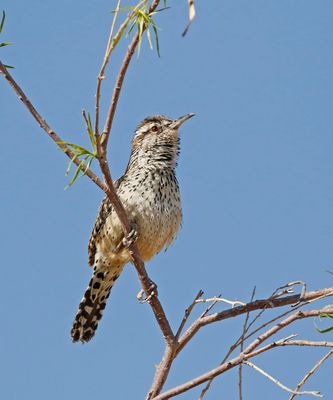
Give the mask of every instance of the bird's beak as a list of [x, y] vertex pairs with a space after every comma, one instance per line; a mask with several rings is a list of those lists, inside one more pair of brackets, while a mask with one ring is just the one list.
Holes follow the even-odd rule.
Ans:
[[178, 129], [184, 122], [191, 118], [196, 114], [193, 113], [189, 113], [175, 120], [174, 121], [170, 126], [170, 128], [174, 129]]

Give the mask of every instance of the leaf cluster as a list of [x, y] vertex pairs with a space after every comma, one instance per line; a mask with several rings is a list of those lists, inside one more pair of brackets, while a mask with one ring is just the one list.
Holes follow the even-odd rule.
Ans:
[[74, 155], [72, 159], [70, 160], [66, 171], [67, 176], [70, 172], [73, 164], [77, 158], [83, 157], [76, 169], [71, 180], [66, 188], [71, 187], [79, 176], [84, 176], [87, 172], [91, 165], [94, 158], [97, 158], [97, 154], [96, 143], [92, 126], [90, 115], [83, 112], [83, 116], [84, 116], [89, 139], [91, 144], [92, 150], [89, 150], [79, 145], [72, 143], [63, 141], [57, 142], [60, 146], [63, 151], [67, 150], [69, 149]]
[[128, 37], [136, 26], [139, 35], [138, 52], [138, 57], [140, 54], [143, 34], [145, 30], [147, 34], [147, 38], [150, 48], [153, 49], [152, 38], [150, 27], [153, 30], [156, 44], [156, 48], [158, 56], [160, 56], [159, 42], [158, 35], [158, 29], [153, 19], [153, 16], [160, 12], [170, 8], [166, 6], [162, 8], [149, 13], [148, 7], [148, 3], [147, 2], [140, 8], [132, 8], [133, 10], [132, 23], [130, 27], [126, 36]]
[[[0, 34], [1, 34], [3, 29], [6, 16], [5, 15], [5, 11], [3, 11], [2, 14], [2, 16], [0, 24]], [[0, 42], [0, 48], [3, 47], [7, 46], [12, 44], [12, 42]], [[8, 68], [15, 68], [12, 66], [4, 64], [5, 67]]]

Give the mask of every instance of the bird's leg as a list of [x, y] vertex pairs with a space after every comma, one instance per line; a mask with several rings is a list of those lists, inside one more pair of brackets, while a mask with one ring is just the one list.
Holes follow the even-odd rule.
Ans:
[[137, 297], [138, 301], [143, 304], [144, 303], [149, 302], [149, 301], [153, 296], [157, 295], [157, 285], [152, 281], [150, 281], [150, 286], [147, 292], [143, 289], [142, 289], [138, 292]]

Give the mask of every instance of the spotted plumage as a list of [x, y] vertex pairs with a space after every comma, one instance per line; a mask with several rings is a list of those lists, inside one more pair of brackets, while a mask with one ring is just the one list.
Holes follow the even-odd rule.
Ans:
[[[175, 120], [163, 116], [148, 117], [140, 123], [135, 132], [132, 142], [132, 149], [130, 159], [124, 175], [115, 182], [116, 191], [126, 210], [132, 225], [137, 232], [137, 244], [141, 258], [146, 261], [150, 260], [153, 256], [171, 244], [175, 237], [181, 224], [182, 215], [179, 188], [175, 173], [176, 162], [179, 151], [179, 139], [178, 130], [179, 126], [194, 114], [190, 114]], [[71, 335], [73, 341], [88, 342], [94, 335], [112, 288], [126, 263], [131, 261], [131, 257], [126, 247], [121, 245], [124, 238], [123, 231], [119, 219], [108, 199], [104, 198], [100, 206], [97, 218], [88, 245], [88, 264], [94, 266], [92, 278], [81, 302], [73, 324]]]

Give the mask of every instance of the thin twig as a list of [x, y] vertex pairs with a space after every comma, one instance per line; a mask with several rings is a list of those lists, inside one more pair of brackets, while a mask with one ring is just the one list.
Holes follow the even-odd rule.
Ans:
[[221, 298], [221, 294], [217, 296], [216, 296], [215, 300], [206, 308], [200, 316], [199, 318], [202, 318], [207, 315], [212, 308], [218, 303], [218, 299]]
[[197, 300], [205, 293], [200, 289], [193, 301], [190, 305], [185, 311], [184, 316], [179, 327], [175, 336], [176, 339], [178, 340], [179, 337], [194, 307], [197, 303]]
[[134, 7], [128, 14], [125, 20], [118, 29], [117, 33], [113, 36], [116, 20], [119, 13], [120, 8], [121, 0], [118, 1], [116, 8], [114, 12], [114, 16], [111, 27], [108, 41], [102, 65], [97, 78], [97, 82], [95, 100], [95, 134], [99, 136], [99, 114], [100, 104], [101, 86], [102, 82], [105, 78], [105, 70], [108, 64], [111, 54], [119, 40], [132, 18], [136, 10], [144, 4], [146, 0], [143, 0]]
[[245, 303], [235, 300], [236, 301], [229, 300], [219, 296], [217, 297], [210, 298], [204, 299], [199, 299], [195, 302], [197, 303], [201, 303], [214, 302], [214, 303], [223, 302], [233, 307], [237, 305], [245, 305]]
[[95, 99], [95, 136], [99, 136], [99, 108], [100, 96], [102, 80], [105, 78], [104, 73], [109, 60], [112, 49], [111, 45], [116, 21], [119, 13], [120, 8], [121, 0], [118, 0], [116, 8], [114, 12], [114, 16], [112, 22], [108, 41], [107, 46], [105, 53], [103, 62], [100, 71], [98, 75]]
[[323, 397], [320, 393], [319, 391], [295, 391], [289, 388], [260, 368], [254, 364], [248, 361], [244, 361], [243, 363], [251, 367], [261, 374], [266, 377], [271, 381], [284, 390], [295, 395], [312, 395], [318, 397]]
[[333, 342], [323, 341], [319, 341], [297, 340], [291, 340], [289, 339], [298, 335], [294, 334], [286, 338], [276, 341], [273, 342], [267, 345], [263, 346], [256, 350], [251, 352], [251, 353], [253, 357], [263, 353], [269, 350], [277, 347], [292, 346], [296, 346], [317, 347], [333, 347]]
[[[139, 33], [137, 33], [132, 40], [129, 46], [126, 54], [124, 58], [120, 69], [118, 74], [114, 88], [112, 97], [108, 111], [106, 120], [101, 139], [101, 145], [104, 153], [106, 154], [107, 146], [114, 117], [119, 98], [120, 93], [126, 72], [134, 53], [139, 41], [140, 37]], [[160, 0], [153, 0], [153, 1], [148, 11], [148, 15], [155, 10], [159, 4]], [[145, 29], [143, 26], [143, 30]]]
[[[242, 334], [240, 338], [240, 351], [242, 354], [244, 347], [244, 338], [246, 333], [248, 329], [247, 325], [249, 320], [250, 312], [247, 312], [244, 322], [242, 332]], [[242, 400], [243, 398], [242, 381], [242, 376], [243, 364], [242, 362], [239, 366], [238, 373], [239, 371], [239, 400]], [[254, 287], [252, 293], [250, 301], [251, 303], [253, 300], [255, 295], [256, 287]]]
[[189, 14], [189, 20], [187, 25], [183, 33], [182, 34], [183, 38], [185, 36], [195, 16], [195, 11], [194, 0], [188, 0]]
[[304, 384], [319, 368], [333, 353], [333, 350], [330, 350], [327, 354], [318, 361], [314, 366], [303, 378], [299, 383], [296, 388], [295, 391], [289, 399], [289, 400], [293, 400], [295, 398], [296, 394], [300, 394], [299, 390]]

